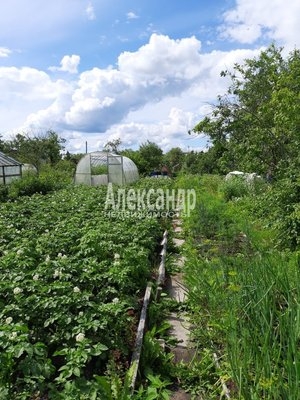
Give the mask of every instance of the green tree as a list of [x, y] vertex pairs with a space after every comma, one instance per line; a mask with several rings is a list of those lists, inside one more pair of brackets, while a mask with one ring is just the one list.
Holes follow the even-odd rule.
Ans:
[[174, 148], [173, 148], [166, 153], [163, 157], [163, 162], [169, 169], [173, 174], [179, 172], [182, 168], [184, 164], [185, 157], [185, 153], [178, 147]]
[[162, 166], [163, 162], [163, 151], [156, 143], [148, 141], [147, 142], [142, 144], [139, 149], [139, 157], [140, 155], [139, 164], [140, 162], [139, 169], [141, 174], [149, 174], [151, 171], [156, 170], [160, 170]]
[[121, 153], [120, 152], [119, 148], [122, 142], [120, 138], [116, 139], [113, 140], [107, 142], [104, 147], [104, 151], [111, 152], [117, 154]]
[[213, 109], [211, 116], [204, 118], [192, 131], [197, 132], [204, 132], [209, 136], [214, 146], [218, 145], [220, 158], [218, 162], [225, 169], [240, 169], [248, 171], [254, 171], [264, 174], [268, 171], [280, 175], [287, 165], [293, 165], [298, 157], [298, 150], [300, 142], [299, 128], [300, 122], [300, 85], [299, 81], [300, 67], [300, 54], [298, 50], [293, 51], [286, 60], [282, 57], [282, 48], [271, 45], [256, 58], [245, 60], [244, 65], [236, 64], [232, 72], [226, 71], [222, 72], [222, 76], [230, 77], [231, 83], [225, 95], [218, 97], [218, 103]]
[[5, 149], [5, 144], [3, 140], [2, 139], [2, 135], [0, 135], [0, 151], [2, 151], [2, 153]]
[[17, 134], [14, 139], [5, 143], [5, 149], [7, 153], [21, 162], [32, 164], [37, 170], [39, 172], [42, 165], [47, 163], [53, 166], [59, 161], [61, 160], [61, 152], [65, 139], [60, 138], [54, 131], [48, 130], [46, 134], [32, 137], [28, 134]]

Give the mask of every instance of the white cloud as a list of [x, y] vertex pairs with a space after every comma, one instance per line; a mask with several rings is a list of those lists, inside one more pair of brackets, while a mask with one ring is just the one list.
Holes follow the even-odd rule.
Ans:
[[[126, 147], [136, 146], [148, 140], [157, 141], [165, 150], [178, 146], [199, 148], [205, 144], [190, 139], [187, 134], [207, 111], [209, 102], [214, 102], [216, 95], [225, 91], [227, 84], [220, 76], [220, 71], [257, 53], [250, 50], [239, 50], [228, 52], [215, 51], [205, 54], [201, 53], [201, 42], [194, 37], [175, 40], [163, 35], [153, 34], [147, 43], [134, 52], [124, 52], [119, 56], [117, 66], [104, 69], [94, 68], [83, 72], [70, 81], [65, 79], [53, 80], [47, 73], [31, 68], [0, 68], [0, 91], [8, 96], [4, 103], [14, 105], [19, 112], [18, 118], [7, 120], [7, 126], [23, 118], [21, 127], [28, 130], [43, 129], [54, 129], [67, 138], [71, 135], [76, 137], [70, 145], [75, 150], [84, 151], [84, 144], [87, 137], [91, 150], [103, 145], [112, 137], [120, 137]], [[65, 56], [62, 60], [60, 69], [75, 71], [79, 62], [79, 56]], [[6, 115], [2, 108], [0, 103], [0, 115]]]
[[3, 58], [8, 57], [11, 53], [12, 51], [9, 49], [5, 47], [0, 47], [0, 59], [1, 57]]
[[137, 52], [125, 52], [120, 55], [118, 59], [119, 70], [132, 76], [138, 77], [139, 81], [144, 81], [144, 85], [152, 83], [158, 85], [166, 85], [170, 79], [175, 88], [177, 83], [180, 85], [183, 81], [190, 82], [201, 72], [199, 67], [201, 42], [194, 37], [179, 39], [181, 40], [174, 40], [165, 35], [152, 34], [150, 38], [149, 43], [143, 46]]
[[[37, 114], [43, 109], [47, 109], [61, 97], [63, 93], [70, 89], [70, 84], [62, 80], [52, 81], [48, 74], [42, 71], [27, 67], [18, 68], [14, 67], [0, 67], [0, 85], [1, 99], [0, 103], [1, 125], [1, 133], [6, 138], [10, 137], [11, 133], [17, 131], [21, 131], [29, 126], [24, 123], [30, 114], [35, 115], [35, 122]], [[55, 125], [57, 128], [57, 120], [51, 120], [49, 111], [49, 120], [43, 125], [33, 125], [38, 128], [42, 127], [47, 129]]]
[[28, 67], [17, 68], [15, 67], [0, 67], [0, 85], [1, 99], [9, 102], [15, 98], [24, 100], [25, 101], [43, 100], [47, 99], [48, 100], [55, 99], [61, 89], [62, 81], [52, 81], [47, 73]]
[[232, 9], [224, 13], [224, 25], [222, 26], [221, 33], [223, 37], [243, 43], [254, 43], [257, 39], [261, 39], [263, 35], [270, 40], [275, 40], [286, 46], [292, 48], [300, 44], [300, 27], [299, 23], [300, 5], [299, 0], [291, 0], [286, 4], [281, 0], [273, 0], [271, 3], [267, 0], [236, 0], [236, 6]]
[[[152, 35], [148, 44], [140, 48], [137, 52], [120, 54], [118, 61], [118, 69], [110, 68], [104, 69], [94, 68], [81, 74], [71, 98], [71, 106], [61, 108], [56, 120], [64, 121], [64, 125], [70, 129], [88, 132], [105, 132], [112, 125], [122, 121], [130, 111], [139, 109], [149, 102], [157, 102], [168, 96], [180, 95], [184, 90], [188, 89], [201, 74], [200, 42], [194, 37], [175, 41], [165, 36]], [[47, 121], [47, 110], [38, 113], [36, 123], [45, 126], [44, 117]], [[49, 112], [53, 118], [53, 107], [49, 107]], [[34, 122], [33, 114], [30, 119], [30, 124]]]
[[89, 20], [95, 20], [96, 18], [96, 16], [93, 5], [91, 2], [89, 2], [86, 9], [86, 14]]
[[138, 15], [131, 11], [126, 14], [128, 20], [134, 19], [138, 19], [139, 17]]
[[57, 67], [53, 66], [49, 67], [49, 70], [54, 71], [59, 71], [68, 72], [72, 74], [76, 74], [78, 71], [78, 66], [80, 62], [80, 56], [78, 55], [74, 55], [68, 56], [70, 55], [65, 55], [60, 62], [61, 67]]

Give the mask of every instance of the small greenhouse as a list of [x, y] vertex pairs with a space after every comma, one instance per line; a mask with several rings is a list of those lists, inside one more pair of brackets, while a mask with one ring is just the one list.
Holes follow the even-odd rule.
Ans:
[[11, 157], [8, 156], [1, 152], [0, 153], [0, 184], [8, 184], [12, 182], [13, 180], [18, 179], [21, 177], [22, 173], [22, 164], [17, 161]]
[[75, 177], [75, 184], [85, 184], [93, 186], [106, 185], [109, 183], [120, 185], [128, 184], [138, 180], [139, 176], [137, 167], [133, 161], [127, 157], [106, 152], [97, 151], [84, 155], [77, 165]]

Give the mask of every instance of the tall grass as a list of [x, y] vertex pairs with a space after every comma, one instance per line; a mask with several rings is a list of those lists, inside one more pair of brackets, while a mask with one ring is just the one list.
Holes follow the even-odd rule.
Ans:
[[209, 347], [222, 356], [221, 366], [223, 378], [225, 375], [231, 391], [232, 398], [248, 400], [268, 399], [277, 400], [299, 400], [300, 374], [300, 271], [299, 255], [295, 253], [284, 253], [267, 246], [272, 242], [265, 232], [255, 231], [260, 224], [253, 224], [253, 218], [240, 208], [242, 203], [229, 202], [221, 195], [218, 185], [212, 186], [206, 178], [197, 182], [197, 204], [191, 215], [184, 220], [184, 228], [187, 236], [185, 255], [187, 259], [185, 274], [186, 283], [189, 289], [189, 303], [194, 324], [193, 334], [198, 347], [206, 354]]
[[228, 298], [227, 306], [232, 312], [228, 313], [227, 352], [235, 382], [238, 386], [241, 397], [248, 400], [263, 399], [299, 399], [300, 375], [300, 284], [299, 267], [294, 256], [290, 259], [276, 252], [257, 257], [242, 268], [236, 268], [236, 279], [239, 284], [240, 289]]

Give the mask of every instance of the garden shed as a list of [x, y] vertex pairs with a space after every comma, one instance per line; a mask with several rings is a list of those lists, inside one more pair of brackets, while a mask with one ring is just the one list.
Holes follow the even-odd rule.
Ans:
[[13, 180], [18, 179], [21, 177], [22, 173], [22, 164], [11, 157], [8, 156], [1, 152], [0, 153], [0, 184], [8, 184], [12, 182]]
[[139, 179], [138, 170], [134, 162], [127, 157], [106, 152], [97, 151], [95, 152], [89, 153], [82, 157], [77, 165], [75, 177], [75, 183], [80, 184], [85, 184], [93, 186], [105, 185], [109, 183], [120, 185], [131, 183]]

